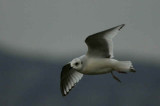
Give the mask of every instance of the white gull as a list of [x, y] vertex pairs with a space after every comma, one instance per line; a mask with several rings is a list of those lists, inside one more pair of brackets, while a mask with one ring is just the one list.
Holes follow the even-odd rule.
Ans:
[[132, 64], [131, 61], [120, 61], [113, 59], [113, 44], [112, 39], [124, 26], [124, 24], [117, 26], [101, 32], [88, 36], [85, 41], [88, 47], [88, 50], [86, 54], [74, 59], [70, 62], [64, 66], [63, 66], [61, 74], [61, 79], [60, 84], [61, 92], [63, 96], [66, 96], [69, 92], [79, 81], [83, 76], [84, 75], [93, 75], [111, 73], [113, 77], [113, 78], [120, 82], [120, 81], [113, 73], [113, 71], [116, 71], [120, 73], [135, 72], [135, 69], [134, 69]]

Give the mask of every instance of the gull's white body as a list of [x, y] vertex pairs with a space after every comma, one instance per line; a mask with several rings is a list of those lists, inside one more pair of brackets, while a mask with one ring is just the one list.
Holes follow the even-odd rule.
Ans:
[[100, 59], [96, 58], [98, 59], [92, 58], [88, 58], [85, 68], [81, 71], [80, 72], [84, 74], [94, 75], [95, 74], [103, 74], [111, 72], [113, 69], [115, 62], [113, 59]]
[[84, 55], [78, 58], [79, 59], [82, 61], [85, 61], [85, 63], [84, 67], [80, 70], [79, 71], [77, 70], [79, 72], [83, 74], [92, 75], [101, 74], [110, 73], [111, 71], [115, 71], [115, 70], [128, 72], [130, 68], [131, 66], [132, 68], [132, 65], [130, 61], [119, 61], [114, 59], [106, 58], [95, 58]]
[[112, 71], [116, 71], [120, 73], [132, 72], [136, 72], [135, 71], [132, 65], [131, 61], [119, 61], [115, 59], [113, 59], [113, 44], [112, 40], [117, 34], [124, 25], [124, 24], [117, 26], [101, 32], [88, 36], [85, 41], [88, 47], [88, 52], [84, 55], [74, 59], [70, 62], [64, 66], [63, 66], [61, 74], [61, 82], [60, 86], [62, 95], [65, 96], [69, 93], [69, 92], [75, 85], [83, 76], [83, 74], [88, 75], [93, 75], [111, 73], [113, 77], [113, 78], [119, 81], [120, 81], [117, 77], [113, 75]]
[[90, 75], [99, 74], [103, 74], [108, 73], [113, 70], [112, 67], [113, 67], [113, 63], [114, 63], [117, 61], [113, 59], [101, 58], [96, 58], [88, 57], [84, 55], [83, 58], [79, 58], [79, 59], [86, 60], [85, 63], [85, 65], [81, 71], [78, 71], [81, 73]]

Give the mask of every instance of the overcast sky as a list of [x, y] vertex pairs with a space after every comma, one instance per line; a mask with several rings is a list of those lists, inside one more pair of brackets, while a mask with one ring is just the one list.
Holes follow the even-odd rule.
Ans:
[[160, 19], [159, 8], [160, 0], [1, 0], [0, 3], [0, 50], [3, 51], [20, 55], [29, 56], [47, 56], [57, 58], [71, 57], [77, 53], [82, 54], [86, 52], [87, 48], [84, 41], [87, 36], [100, 31], [122, 24], [127, 24], [121, 31], [114, 39], [114, 51], [118, 54], [126, 55], [124, 54], [134, 55], [139, 58], [160, 59], [160, 36], [159, 32], [160, 28]]

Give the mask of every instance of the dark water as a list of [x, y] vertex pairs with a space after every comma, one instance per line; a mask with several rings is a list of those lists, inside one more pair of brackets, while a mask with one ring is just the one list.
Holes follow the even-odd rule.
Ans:
[[62, 97], [61, 94], [59, 84], [60, 78], [61, 68], [65, 62], [47, 62], [35, 60], [31, 60], [23, 58], [11, 56], [0, 53], [0, 106], [160, 106], [160, 70], [159, 66], [151, 64], [144, 64], [137, 61], [134, 65], [137, 71], [136, 73], [132, 73], [124, 74], [115, 73], [115, 75], [121, 79], [122, 83], [118, 82], [112, 78], [111, 74], [92, 76], [84, 76], [82, 79], [72, 90], [66, 97]]

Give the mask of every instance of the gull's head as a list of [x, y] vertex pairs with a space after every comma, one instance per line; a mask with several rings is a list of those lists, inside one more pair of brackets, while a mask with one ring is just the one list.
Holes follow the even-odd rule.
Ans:
[[83, 62], [78, 58], [73, 59], [70, 63], [70, 64], [73, 69], [80, 70], [82, 69]]

